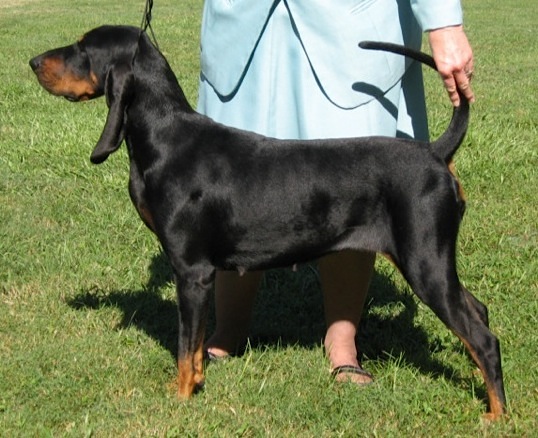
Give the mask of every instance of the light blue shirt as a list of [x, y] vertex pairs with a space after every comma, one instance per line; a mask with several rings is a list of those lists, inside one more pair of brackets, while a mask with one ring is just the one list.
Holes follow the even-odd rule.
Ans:
[[454, 25], [462, 24], [462, 12], [460, 0], [205, 0], [202, 28], [201, 67], [204, 77], [219, 94], [224, 97], [232, 95], [239, 85], [266, 24], [276, 4], [284, 1], [302, 45], [314, 72], [329, 99], [342, 108], [354, 108], [370, 100], [372, 95], [359, 92], [350, 93], [350, 89], [357, 81], [369, 84], [384, 92], [389, 89], [403, 77], [409, 62], [403, 57], [386, 53], [358, 49], [358, 42], [365, 40], [385, 41], [420, 48], [423, 31]]

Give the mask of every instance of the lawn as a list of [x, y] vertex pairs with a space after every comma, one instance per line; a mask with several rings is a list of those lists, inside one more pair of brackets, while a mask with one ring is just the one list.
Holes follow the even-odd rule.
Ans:
[[[106, 23], [140, 25], [144, 1], [4, 0], [0, 8], [0, 385], [0, 436], [451, 436], [536, 436], [538, 403], [538, 260], [537, 192], [538, 140], [538, 83], [536, 79], [537, 42], [535, 0], [464, 0], [466, 28], [477, 58], [473, 85], [477, 96], [469, 132], [456, 157], [458, 172], [469, 201], [459, 238], [459, 273], [467, 288], [489, 306], [491, 327], [501, 341], [509, 414], [495, 425], [482, 421], [486, 396], [482, 379], [459, 341], [417, 300], [391, 265], [379, 258], [358, 340], [365, 355], [364, 366], [376, 376], [375, 384], [363, 389], [332, 383], [322, 347], [324, 321], [317, 275], [313, 265], [268, 273], [256, 305], [250, 343], [244, 355], [208, 367], [206, 389], [189, 402], [179, 402], [174, 394], [177, 323], [175, 296], [168, 266], [157, 241], [140, 221], [129, 200], [127, 191], [128, 165], [124, 149], [100, 166], [92, 166], [88, 159], [104, 124], [107, 109], [103, 99], [76, 104], [51, 96], [39, 86], [27, 63], [32, 56], [54, 47], [66, 45], [93, 27]], [[157, 0], [154, 7], [153, 24], [157, 39], [191, 102], [197, 102], [199, 33], [202, 0]], [[432, 137], [445, 130], [451, 111], [437, 76], [425, 71]]]

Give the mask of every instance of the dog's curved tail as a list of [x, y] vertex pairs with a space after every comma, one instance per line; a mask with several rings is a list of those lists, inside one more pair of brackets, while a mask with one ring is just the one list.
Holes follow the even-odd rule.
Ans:
[[[453, 111], [452, 118], [446, 131], [436, 140], [431, 143], [433, 152], [447, 163], [449, 163], [463, 140], [467, 131], [469, 119], [469, 103], [466, 97], [458, 90], [460, 101], [459, 107], [454, 107]], [[424, 53], [401, 45], [386, 42], [364, 41], [359, 43], [359, 47], [364, 49], [385, 51], [402, 55], [413, 59], [427, 65], [437, 71], [436, 63], [431, 56]]]

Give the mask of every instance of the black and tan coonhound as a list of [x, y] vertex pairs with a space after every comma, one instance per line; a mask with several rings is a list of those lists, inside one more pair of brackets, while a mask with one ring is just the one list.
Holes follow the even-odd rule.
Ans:
[[[469, 106], [463, 95], [446, 132], [433, 143], [383, 137], [317, 140], [278, 140], [222, 125], [192, 110], [167, 61], [141, 29], [125, 26], [102, 26], [89, 32], [73, 45], [50, 50], [29, 61], [41, 85], [49, 92], [75, 102], [105, 96], [109, 110], [103, 132], [91, 155], [92, 163], [103, 163], [125, 140], [130, 160], [129, 194], [141, 218], [158, 237], [171, 264], [176, 282], [179, 312], [178, 395], [187, 398], [203, 385], [203, 343], [208, 303], [216, 269], [244, 271], [294, 265], [343, 249], [359, 249], [386, 254], [396, 265], [417, 295], [463, 342], [484, 376], [489, 398], [489, 418], [497, 418], [506, 410], [499, 342], [489, 329], [486, 307], [461, 285], [456, 269], [456, 239], [465, 204], [459, 183], [448, 167], [467, 130]], [[383, 43], [368, 47], [399, 52], [435, 66], [427, 55]]]

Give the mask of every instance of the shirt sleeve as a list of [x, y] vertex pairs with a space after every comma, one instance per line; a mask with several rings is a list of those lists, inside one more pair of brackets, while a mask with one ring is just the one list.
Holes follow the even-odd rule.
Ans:
[[411, 0], [411, 4], [413, 12], [423, 31], [428, 31], [445, 27], [459, 25], [463, 23], [463, 14], [460, 0]]

